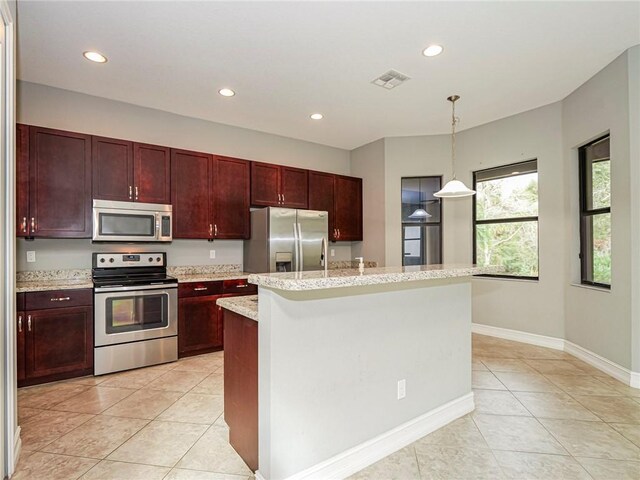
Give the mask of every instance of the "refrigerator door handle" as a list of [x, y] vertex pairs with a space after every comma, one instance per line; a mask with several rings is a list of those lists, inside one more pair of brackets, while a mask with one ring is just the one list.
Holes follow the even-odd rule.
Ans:
[[324, 267], [325, 273], [327, 270], [328, 265], [327, 258], [327, 243], [324, 237], [324, 235], [322, 239], [321, 254], [321, 266]]
[[300, 271], [299, 264], [298, 246], [299, 244], [297, 227], [297, 223], [293, 223], [294, 248], [293, 249], [293, 262], [292, 271], [296, 272]]
[[303, 272], [304, 270], [304, 250], [302, 247], [302, 228], [299, 223], [295, 223], [298, 227], [298, 251], [300, 255], [298, 258], [300, 259], [300, 271]]

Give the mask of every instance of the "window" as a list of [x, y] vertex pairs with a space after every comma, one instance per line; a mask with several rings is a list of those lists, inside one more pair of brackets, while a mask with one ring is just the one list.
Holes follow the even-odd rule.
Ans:
[[538, 184], [537, 159], [525, 162], [474, 172], [474, 188], [477, 192], [474, 201], [474, 262], [480, 266], [497, 265], [504, 267], [504, 272], [494, 276], [538, 279]]
[[580, 189], [580, 235], [581, 283], [610, 288], [611, 282], [611, 218], [610, 207], [611, 191], [610, 178], [611, 174], [610, 157], [610, 139], [608, 135], [578, 149], [579, 151]]
[[429, 176], [427, 177], [413, 177], [401, 179], [401, 206], [403, 253], [403, 266], [415, 265], [438, 264], [442, 263], [441, 220], [441, 200], [432, 194], [441, 189], [441, 176]]

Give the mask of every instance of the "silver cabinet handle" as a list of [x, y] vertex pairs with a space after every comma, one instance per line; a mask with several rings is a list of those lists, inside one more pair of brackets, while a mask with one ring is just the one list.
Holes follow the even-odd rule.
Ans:
[[282, 194], [278, 193], [278, 204], [282, 204], [281, 195]]
[[21, 230], [23, 233], [27, 233], [27, 217], [23, 217], [21, 225]]
[[32, 317], [33, 316], [29, 315], [27, 317], [27, 323], [28, 331], [31, 331], [32, 329]]
[[50, 301], [54, 302], [69, 301], [70, 299], [70, 297], [66, 296], [68, 297], [63, 297], [51, 298]]
[[213, 225], [211, 224], [209, 224], [209, 237], [213, 237]]
[[31, 217], [31, 233], [36, 232], [36, 228], [35, 217]]
[[136, 202], [138, 200], [139, 192], [138, 186], [135, 186], [135, 198]]
[[218, 233], [217, 224], [214, 224], [214, 236], [216, 236], [217, 238]]
[[208, 290], [208, 287], [196, 287], [192, 290], [197, 291], [204, 291]]
[[340, 230], [341, 229], [337, 229], [337, 235], [338, 233], [337, 238], [339, 239], [341, 235]]
[[22, 333], [22, 327], [23, 317], [24, 316], [20, 315], [18, 317], [18, 333]]
[[133, 193], [132, 192], [132, 187], [133, 186], [129, 185], [129, 199], [132, 200]]
[[282, 204], [285, 204], [285, 196], [286, 195], [282, 194]]
[[250, 285], [246, 284], [240, 284], [235, 286], [237, 287], [235, 288], [246, 288]]

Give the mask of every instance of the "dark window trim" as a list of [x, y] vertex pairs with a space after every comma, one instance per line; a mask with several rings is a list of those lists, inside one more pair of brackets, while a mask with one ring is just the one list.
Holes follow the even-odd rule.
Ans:
[[[440, 221], [427, 223], [409, 222], [401, 222], [400, 236], [401, 248], [400, 255], [401, 253], [400, 265], [404, 266], [404, 245], [403, 230], [405, 226], [419, 226], [426, 225], [439, 226], [440, 260], [444, 263], [443, 226], [443, 203], [441, 199], [439, 203], [440, 215]], [[431, 178], [440, 178], [440, 186], [442, 189], [443, 183], [443, 175], [419, 175], [417, 176], [413, 176], [401, 177], [401, 188], [400, 197], [401, 209], [402, 207], [402, 180], [408, 179]]]
[[[475, 194], [472, 203], [473, 242], [472, 260], [475, 265], [477, 261], [477, 225], [487, 224], [508, 223], [521, 223], [533, 221], [537, 221], [539, 226], [539, 216], [514, 217], [510, 217], [498, 219], [493, 219], [477, 220], [477, 205]], [[538, 231], [537, 253], [538, 263], [538, 276], [509, 275], [507, 274], [482, 274], [474, 276], [501, 279], [510, 279], [539, 281], [539, 257], [540, 259], [539, 250], [540, 246], [539, 241], [539, 228]], [[515, 167], [535, 161], [537, 162], [537, 158], [532, 158], [527, 160], [476, 171], [473, 172], [473, 184], [472, 189], [477, 191], [477, 174], [480, 173], [498, 169]], [[515, 177], [533, 172], [525, 172], [502, 177], [504, 178]], [[539, 171], [536, 165], [536, 173]]]
[[[611, 206], [607, 207], [595, 209], [587, 209], [586, 206], [587, 201], [585, 189], [586, 185], [586, 148], [610, 137], [610, 132], [605, 134], [585, 144], [578, 147], [579, 173], [579, 196], [580, 212], [579, 216], [580, 242], [579, 258], [580, 262], [580, 284], [585, 285], [592, 286], [610, 290], [612, 285], [592, 281], [586, 279], [586, 261], [585, 263], [587, 241], [586, 236], [586, 230], [584, 226], [584, 221], [586, 217], [609, 213], [611, 213]], [[597, 163], [603, 161], [610, 161], [610, 155], [609, 158], [598, 159], [592, 163]]]

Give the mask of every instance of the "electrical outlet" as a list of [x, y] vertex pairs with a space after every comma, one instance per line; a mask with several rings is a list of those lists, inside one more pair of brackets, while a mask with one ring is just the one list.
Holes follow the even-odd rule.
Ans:
[[331, 248], [333, 249], [330, 249], [330, 255], [331, 257], [335, 257], [335, 249]]
[[211, 259], [215, 259], [216, 257], [216, 251], [214, 250], [210, 250], [209, 253], [209, 258]]
[[406, 394], [406, 381], [407, 380], [403, 379], [398, 381], [397, 388], [397, 399], [399, 400], [405, 398]]
[[36, 252], [34, 251], [27, 251], [27, 261], [28, 263], [32, 263], [36, 262]]

